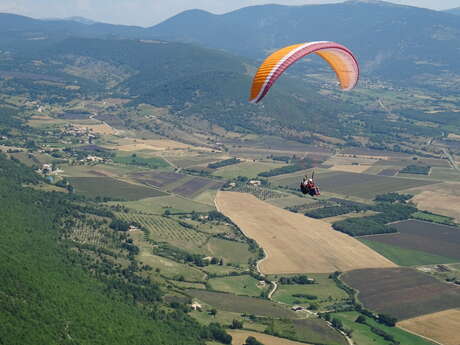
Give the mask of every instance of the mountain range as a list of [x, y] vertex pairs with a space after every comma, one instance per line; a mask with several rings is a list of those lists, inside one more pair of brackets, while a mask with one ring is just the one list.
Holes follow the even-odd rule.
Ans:
[[217, 15], [199, 10], [190, 10], [177, 15], [149, 29], [152, 35], [165, 39], [198, 43], [207, 47], [226, 50], [239, 55], [261, 59], [276, 48], [295, 43], [307, 41], [332, 40], [346, 45], [355, 52], [361, 62], [364, 73], [402, 80], [420, 73], [437, 73], [446, 69], [460, 74], [460, 52], [457, 48], [460, 44], [460, 21], [450, 14], [416, 7], [396, 5], [380, 1], [354, 1], [336, 4], [293, 6], [269, 5], [248, 7], [222, 15]]
[[54, 42], [70, 37], [104, 38], [156, 39], [194, 43], [205, 47], [224, 50], [234, 54], [255, 59], [262, 59], [270, 52], [285, 45], [306, 41], [331, 40], [347, 45], [359, 58], [364, 76], [372, 77], [376, 76], [401, 82], [410, 81], [422, 73], [435, 75], [445, 72], [460, 74], [460, 52], [456, 47], [460, 46], [460, 22], [457, 17], [450, 15], [460, 10], [454, 9], [449, 13], [408, 6], [397, 5], [381, 1], [352, 0], [336, 4], [293, 6], [269, 5], [246, 7], [226, 14], [218, 15], [200, 10], [191, 10], [183, 12], [155, 26], [148, 28], [88, 22], [80, 19], [60, 20], [38, 20], [26, 17], [8, 14], [0, 14], [0, 43], [3, 48], [17, 49], [26, 47], [34, 50], [33, 42], [38, 40]]
[[457, 15], [460, 15], [460, 7], [458, 7], [456, 8], [450, 9], [445, 11], [445, 12]]

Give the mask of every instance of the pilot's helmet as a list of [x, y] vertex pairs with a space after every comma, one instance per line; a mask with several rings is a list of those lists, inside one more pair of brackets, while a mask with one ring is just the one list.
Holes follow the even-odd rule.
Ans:
[[310, 178], [309, 177], [308, 182], [312, 182], [314, 181]]

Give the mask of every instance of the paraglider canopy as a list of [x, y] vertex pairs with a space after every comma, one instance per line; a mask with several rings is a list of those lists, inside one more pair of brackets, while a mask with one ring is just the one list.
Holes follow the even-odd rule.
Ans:
[[357, 84], [359, 77], [359, 66], [357, 60], [351, 51], [344, 46], [334, 42], [324, 41], [318, 41], [293, 45], [281, 49], [275, 52], [271, 55], [262, 63], [254, 77], [249, 101], [252, 103], [257, 103], [262, 100], [279, 77], [293, 64], [305, 56], [310, 54], [315, 53], [328, 62], [331, 67], [336, 73], [341, 89], [347, 91], [353, 89]]

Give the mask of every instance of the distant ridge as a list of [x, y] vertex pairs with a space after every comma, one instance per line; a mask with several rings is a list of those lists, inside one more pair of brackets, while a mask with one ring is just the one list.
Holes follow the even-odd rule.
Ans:
[[[332, 40], [346, 45], [357, 54], [365, 74], [379, 75], [386, 78], [405, 80], [421, 73], [437, 74], [443, 69], [460, 73], [460, 51], [454, 47], [460, 46], [460, 21], [447, 13], [412, 6], [398, 5], [389, 2], [373, 0], [351, 0], [342, 3], [298, 6], [268, 5], [253, 6], [239, 9], [225, 14], [217, 15], [204, 11], [193, 10], [181, 13], [155, 26], [148, 29], [153, 36], [167, 40], [175, 40], [203, 45], [210, 48], [226, 50], [238, 55], [261, 59], [273, 50], [293, 43], [317, 40]], [[423, 41], [423, 45], [418, 44]]]
[[445, 12], [456, 15], [460, 15], [460, 7], [458, 7], [456, 8], [450, 9], [445, 11]]

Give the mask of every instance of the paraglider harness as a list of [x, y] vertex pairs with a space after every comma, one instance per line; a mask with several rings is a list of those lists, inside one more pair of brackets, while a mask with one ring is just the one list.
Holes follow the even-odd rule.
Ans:
[[314, 196], [318, 196], [320, 195], [320, 191], [318, 187], [313, 180], [314, 175], [314, 171], [310, 180], [307, 175], [305, 176], [302, 181], [300, 185], [300, 188], [303, 194], [308, 194], [313, 197]]

